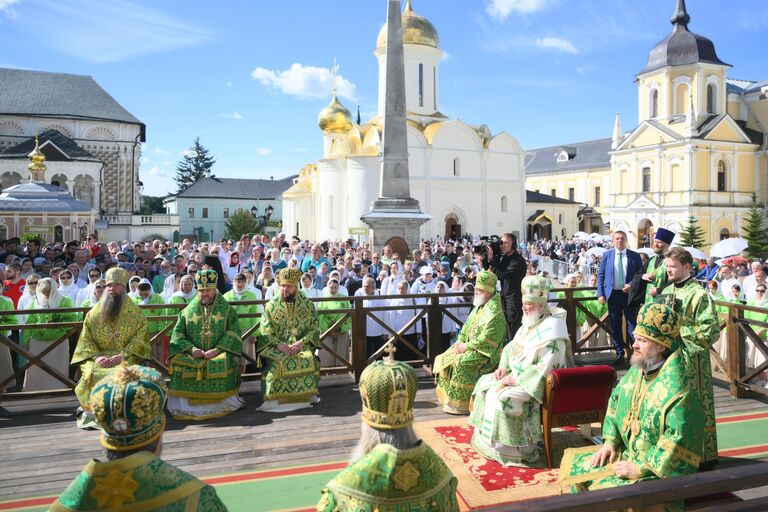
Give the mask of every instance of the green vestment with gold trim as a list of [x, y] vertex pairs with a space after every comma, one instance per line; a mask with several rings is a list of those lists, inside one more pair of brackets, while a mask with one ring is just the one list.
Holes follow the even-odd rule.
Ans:
[[647, 284], [644, 304], [652, 303], [657, 300], [650, 294], [651, 287], [656, 287], [658, 296], [668, 284], [668, 278], [666, 272], [666, 263], [665, 258], [655, 255], [650, 258], [647, 266], [646, 273], [652, 273], [655, 279]]
[[[172, 333], [168, 355], [170, 380], [168, 397], [181, 397], [194, 400], [217, 400], [236, 395], [240, 384], [240, 372], [236, 358], [242, 354], [242, 342], [239, 332], [239, 320], [236, 312], [227, 302], [218, 291], [214, 301], [210, 306], [203, 306], [196, 296], [180, 313]], [[194, 349], [210, 350], [216, 348], [221, 353], [212, 359], [194, 358], [191, 354]]]
[[667, 285], [658, 300], [671, 306], [674, 301], [674, 310], [681, 315], [682, 323], [680, 334], [682, 341], [681, 349], [687, 372], [691, 377], [691, 387], [696, 392], [704, 414], [703, 462], [717, 460], [718, 456], [715, 411], [710, 353], [710, 348], [720, 337], [719, 321], [713, 301], [705, 289], [695, 279], [691, 278], [683, 283]]
[[[696, 473], [701, 459], [702, 439], [702, 413], [697, 394], [690, 388], [684, 353], [679, 349], [670, 355], [659, 370], [646, 375], [640, 369], [633, 367], [626, 373], [612, 393], [603, 426], [604, 441], [614, 447], [617, 453], [616, 461], [623, 460], [632, 462], [638, 470], [640, 476], [635, 479], [624, 479], [616, 476], [613, 463], [600, 467], [592, 467], [591, 458], [600, 447], [594, 446], [566, 450], [561, 463], [558, 482], [565, 488], [570, 488], [575, 492], [631, 484], [638, 481], [673, 477]], [[680, 503], [667, 504], [667, 510], [682, 510]]]
[[75, 392], [83, 410], [89, 410], [90, 391], [96, 383], [116, 370], [120, 365], [105, 369], [94, 362], [97, 357], [123, 354], [125, 363], [129, 365], [138, 364], [145, 360], [151, 359], [151, 347], [147, 321], [133, 301], [126, 295], [117, 318], [114, 322], [106, 323], [101, 319], [102, 311], [105, 301], [99, 301], [86, 315], [71, 364], [80, 364], [81, 377], [75, 389]]
[[421, 442], [415, 448], [400, 450], [388, 444], [380, 444], [340, 473], [324, 488], [316, 510], [322, 512], [457, 512], [459, 508], [456, 495], [457, 480], [439, 456], [425, 443]]
[[[322, 347], [320, 340], [320, 326], [317, 312], [313, 303], [308, 300], [304, 294], [297, 292], [293, 303], [286, 302], [278, 293], [265, 307], [261, 321], [260, 332], [262, 336], [258, 348], [260, 357], [265, 360], [262, 381], [262, 389], [265, 401], [277, 400], [281, 404], [308, 402], [310, 398], [318, 394], [320, 364], [314, 353], [315, 349]], [[287, 355], [278, 350], [279, 343], [291, 345], [300, 340], [303, 345], [302, 350], [295, 355]]]
[[141, 451], [124, 458], [103, 462], [95, 460], [90, 461], [80, 474], [67, 488], [51, 507], [49, 512], [71, 512], [76, 511], [105, 512], [119, 510], [129, 510], [133, 512], [226, 512], [227, 508], [217, 496], [215, 489], [187, 473], [163, 461], [149, 451]]
[[433, 371], [437, 379], [437, 394], [440, 404], [458, 413], [468, 413], [470, 397], [480, 376], [495, 370], [498, 364], [501, 350], [507, 334], [507, 326], [498, 291], [486, 304], [473, 308], [459, 334], [457, 342], [466, 343], [466, 351], [458, 355], [452, 347], [435, 358]]

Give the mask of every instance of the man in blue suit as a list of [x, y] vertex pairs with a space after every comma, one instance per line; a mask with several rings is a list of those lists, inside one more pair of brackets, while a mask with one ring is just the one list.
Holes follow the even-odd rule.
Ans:
[[613, 243], [614, 249], [604, 253], [600, 263], [598, 273], [597, 295], [600, 305], [608, 303], [609, 320], [612, 333], [611, 339], [616, 351], [615, 365], [620, 365], [624, 363], [624, 345], [622, 325], [622, 314], [626, 319], [628, 332], [630, 339], [630, 344], [634, 343], [633, 332], [636, 324], [637, 308], [628, 304], [628, 294], [632, 279], [636, 273], [642, 271], [642, 262], [638, 253], [628, 249], [626, 233], [622, 231], [615, 231], [613, 235]]

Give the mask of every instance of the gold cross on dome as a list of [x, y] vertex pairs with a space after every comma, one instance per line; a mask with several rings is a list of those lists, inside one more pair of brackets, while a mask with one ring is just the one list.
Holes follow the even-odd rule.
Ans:
[[390, 342], [384, 350], [388, 355], [384, 358], [385, 362], [390, 364], [394, 363], [395, 359], [394, 358], [394, 354], [397, 350], [394, 344]]

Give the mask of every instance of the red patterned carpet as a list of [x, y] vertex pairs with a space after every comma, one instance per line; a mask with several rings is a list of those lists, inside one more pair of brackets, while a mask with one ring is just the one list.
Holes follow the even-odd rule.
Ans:
[[[469, 426], [465, 417], [455, 419], [416, 424], [415, 428], [420, 437], [444, 459], [459, 481], [458, 492], [464, 509], [469, 510], [494, 505], [560, 494], [560, 489], [557, 483], [557, 469], [547, 470], [543, 454], [536, 467], [506, 467], [482, 457], [473, 449], [470, 443], [473, 427]], [[564, 448], [571, 447], [585, 446], [590, 443], [575, 429], [553, 431], [555, 464], [559, 463]]]

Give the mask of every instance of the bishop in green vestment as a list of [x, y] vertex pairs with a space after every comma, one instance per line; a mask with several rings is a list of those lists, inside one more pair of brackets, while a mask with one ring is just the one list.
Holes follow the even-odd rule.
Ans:
[[681, 247], [674, 247], [666, 254], [666, 266], [670, 284], [664, 289], [659, 299], [668, 305], [672, 306], [681, 317], [682, 324], [680, 334], [682, 342], [681, 353], [687, 372], [692, 378], [691, 385], [703, 409], [704, 420], [703, 427], [703, 463], [716, 461], [718, 457], [715, 410], [713, 390], [710, 349], [720, 336], [719, 320], [713, 303], [708, 293], [691, 275], [691, 271], [693, 260], [691, 254]]
[[473, 405], [469, 423], [474, 427], [472, 445], [478, 453], [487, 458], [505, 465], [535, 463], [539, 457], [537, 442], [542, 440], [540, 406], [544, 401], [546, 379], [554, 369], [574, 366], [567, 326], [565, 310], [547, 305], [548, 294], [552, 283], [548, 278], [528, 276], [522, 281], [523, 323], [512, 341], [505, 346], [502, 352], [499, 367], [496, 371], [482, 376], [473, 390]]
[[106, 289], [101, 299], [86, 315], [71, 364], [79, 364], [81, 377], [75, 389], [76, 395], [80, 403], [78, 414], [78, 425], [82, 428], [90, 428], [94, 426], [94, 419], [90, 411], [90, 391], [96, 383], [116, 370], [121, 363], [136, 364], [151, 359], [151, 348], [147, 322], [139, 309], [125, 292], [129, 274], [123, 269], [115, 267], [107, 271], [105, 278]]
[[242, 340], [239, 333], [239, 320], [237, 314], [216, 288], [218, 274], [209, 268], [197, 272], [195, 279], [198, 294], [180, 313], [172, 334], [169, 349], [169, 373], [171, 377], [169, 389], [168, 410], [176, 419], [203, 420], [224, 416], [242, 408], [246, 403], [239, 396], [240, 377], [239, 360], [242, 350]]
[[647, 283], [644, 303], [647, 304], [656, 301], [656, 296], [662, 293], [663, 289], [667, 286], [668, 282], [666, 271], [665, 255], [675, 237], [674, 233], [664, 228], [660, 227], [655, 232], [653, 243], [654, 256], [652, 256], [643, 270], [642, 279]]
[[470, 398], [480, 376], [494, 370], [498, 365], [501, 349], [506, 338], [507, 326], [499, 294], [496, 290], [497, 277], [491, 271], [481, 271], [477, 276], [473, 304], [473, 308], [459, 334], [457, 342], [446, 351], [436, 357], [433, 369], [437, 382], [437, 397], [444, 411], [451, 414], [469, 414]]
[[161, 460], [161, 437], [165, 427], [164, 405], [166, 390], [164, 378], [156, 371], [147, 367], [120, 365], [117, 370], [96, 384], [91, 394], [89, 408], [94, 411], [97, 423], [102, 428], [101, 443], [105, 450], [107, 461], [91, 460], [49, 509], [53, 512], [107, 512], [121, 510], [139, 512], [226, 512], [227, 508], [219, 499], [213, 487]]
[[[640, 481], [681, 476], [697, 472], [702, 454], [702, 412], [696, 392], [690, 386], [679, 337], [683, 318], [664, 304], [647, 304], [639, 311], [630, 369], [612, 392], [603, 426], [604, 443], [602, 447], [593, 446], [566, 450], [559, 470], [559, 484], [576, 492], [625, 485]], [[682, 511], [682, 503], [666, 504], [667, 511]]]
[[304, 408], [319, 402], [318, 388], [320, 365], [314, 353], [317, 348], [321, 348], [319, 319], [315, 307], [303, 293], [298, 293], [298, 287], [302, 272], [295, 268], [283, 268], [278, 275], [280, 290], [265, 307], [261, 322], [260, 331], [262, 338], [258, 347], [260, 356], [264, 362], [262, 384], [264, 403], [258, 410], [269, 412], [283, 412]]
[[426, 444], [419, 440], [412, 428], [414, 417], [412, 409], [418, 385], [416, 373], [407, 363], [395, 361], [392, 355], [395, 350], [391, 344], [388, 350], [389, 356], [368, 366], [362, 373], [359, 387], [362, 400], [363, 434], [353, 453], [351, 464], [329, 482], [323, 490], [316, 511], [323, 512], [353, 511], [366, 512], [457, 512], [459, 508], [456, 495], [457, 480], [439, 456]]

